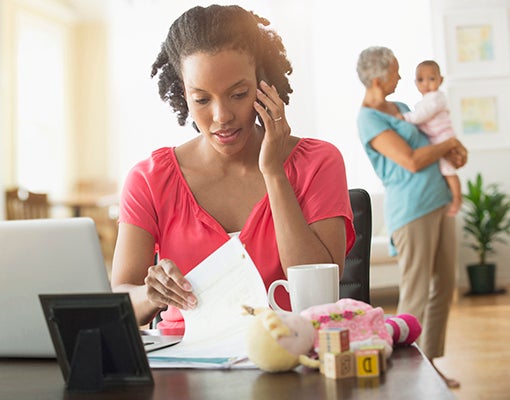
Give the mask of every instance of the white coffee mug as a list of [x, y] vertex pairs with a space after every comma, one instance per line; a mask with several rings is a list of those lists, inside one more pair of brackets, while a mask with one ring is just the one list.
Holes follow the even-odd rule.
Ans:
[[309, 264], [292, 266], [287, 269], [287, 280], [277, 280], [272, 282], [268, 290], [268, 300], [270, 305], [274, 310], [285, 311], [276, 302], [274, 296], [275, 289], [279, 286], [282, 285], [290, 295], [290, 299], [292, 311], [298, 313], [312, 306], [317, 305], [337, 302], [339, 298], [339, 266], [336, 264]]

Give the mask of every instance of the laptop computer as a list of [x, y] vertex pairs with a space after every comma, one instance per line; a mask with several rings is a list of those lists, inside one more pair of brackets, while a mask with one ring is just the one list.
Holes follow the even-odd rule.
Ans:
[[[0, 221], [0, 319], [2, 323], [0, 331], [0, 357], [23, 357], [54, 358], [56, 354], [51, 339], [39, 299], [39, 294], [96, 293], [112, 292], [107, 274], [95, 225], [91, 218], [81, 218], [68, 218]], [[146, 346], [146, 351], [151, 351], [162, 346], [169, 346], [166, 342], [158, 345], [152, 337], [147, 337], [143, 339], [153, 344]], [[177, 343], [179, 338], [175, 337], [172, 342]]]

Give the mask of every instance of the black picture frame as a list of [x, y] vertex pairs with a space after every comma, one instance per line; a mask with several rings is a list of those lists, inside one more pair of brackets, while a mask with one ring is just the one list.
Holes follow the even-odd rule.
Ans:
[[87, 293], [85, 294], [40, 294], [39, 297], [60, 367], [68, 390], [73, 391], [99, 391], [109, 387], [123, 385], [154, 385], [153, 378], [128, 293]]

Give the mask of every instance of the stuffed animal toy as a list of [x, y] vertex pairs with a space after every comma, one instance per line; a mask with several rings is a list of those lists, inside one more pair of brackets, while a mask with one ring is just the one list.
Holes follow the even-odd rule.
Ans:
[[268, 372], [277, 372], [290, 370], [301, 364], [311, 368], [319, 368], [319, 362], [307, 356], [312, 351], [315, 338], [315, 329], [309, 321], [297, 314], [285, 312], [277, 312], [267, 308], [259, 308], [255, 309], [247, 306], [242, 306], [247, 313], [256, 316], [248, 328], [247, 337], [247, 351], [249, 359], [259, 368]]
[[385, 318], [382, 308], [378, 307], [374, 308], [368, 304], [352, 299], [340, 299], [338, 302], [310, 307], [298, 314], [287, 312], [277, 312], [267, 308], [254, 309], [243, 305], [246, 313], [256, 316], [248, 328], [247, 337], [247, 350], [249, 359], [258, 367], [263, 370], [269, 372], [287, 371], [296, 368], [299, 364], [312, 368], [319, 368], [319, 362], [317, 358], [319, 341], [318, 330], [326, 328], [349, 328], [350, 347], [351, 351], [367, 346], [383, 346], [385, 357], [389, 358], [392, 354], [393, 346], [409, 344], [415, 341], [421, 332], [421, 326], [415, 317], [409, 314], [404, 314]]

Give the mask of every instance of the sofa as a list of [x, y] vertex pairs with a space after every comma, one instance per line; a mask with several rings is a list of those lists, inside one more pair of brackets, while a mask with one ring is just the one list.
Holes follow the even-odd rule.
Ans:
[[371, 291], [386, 290], [398, 290], [399, 282], [399, 272], [396, 257], [389, 256], [389, 238], [385, 229], [383, 206], [384, 208], [384, 193], [371, 193], [372, 213], [372, 238], [371, 247], [370, 270], [370, 285]]

